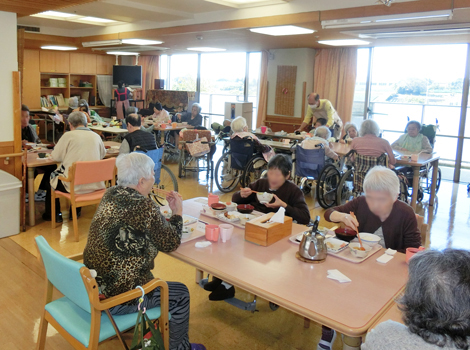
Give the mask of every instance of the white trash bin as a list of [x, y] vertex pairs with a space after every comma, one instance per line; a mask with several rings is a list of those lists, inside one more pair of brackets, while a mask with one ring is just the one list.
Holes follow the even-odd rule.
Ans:
[[20, 230], [20, 189], [22, 186], [22, 182], [12, 175], [4, 171], [0, 170], [0, 238], [9, 236], [19, 234]]

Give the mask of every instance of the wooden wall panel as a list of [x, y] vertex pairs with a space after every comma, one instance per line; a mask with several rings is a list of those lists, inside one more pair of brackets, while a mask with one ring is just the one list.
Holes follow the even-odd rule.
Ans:
[[24, 57], [23, 80], [23, 103], [27, 105], [31, 109], [35, 109], [40, 108], [40, 99], [39, 97], [41, 92], [40, 89], [40, 57], [39, 50], [24, 50]]
[[61, 52], [49, 50], [40, 50], [40, 60], [39, 58], [40, 66], [40, 72], [47, 73], [70, 73], [70, 54], [67, 52]]
[[277, 68], [277, 76], [275, 96], [275, 114], [289, 116], [294, 116], [295, 102], [295, 90], [296, 86], [297, 66], [290, 66], [278, 65]]
[[[5, 158], [0, 158], [0, 170], [6, 171], [6, 172], [10, 174], [15, 175], [15, 162], [14, 158], [10, 158], [7, 162]], [[0, 154], [11, 154], [15, 153], [14, 148], [14, 143], [13, 141], [10, 141], [6, 142], [0, 142]]]
[[115, 63], [115, 56], [113, 55], [96, 55], [96, 74], [103, 75], [112, 75], [113, 73], [113, 66]]
[[75, 74], [96, 74], [97, 68], [97, 61], [96, 54], [74, 53], [70, 53], [70, 73]]

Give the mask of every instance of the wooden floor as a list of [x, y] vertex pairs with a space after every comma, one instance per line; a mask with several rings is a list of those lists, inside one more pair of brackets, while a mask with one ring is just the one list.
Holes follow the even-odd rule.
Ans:
[[[310, 329], [305, 329], [303, 318], [282, 309], [273, 312], [266, 301], [258, 300], [259, 312], [253, 313], [237, 309], [223, 302], [210, 302], [207, 298], [208, 294], [194, 283], [194, 269], [164, 254], [158, 254], [153, 274], [169, 281], [179, 281], [185, 283], [189, 288], [191, 295], [190, 341], [205, 344], [208, 350], [229, 349], [279, 349], [288, 350], [301, 349], [310, 350], [315, 349], [320, 335], [320, 327], [312, 322]], [[28, 227], [26, 232], [12, 237], [0, 239], [0, 311], [0, 348], [9, 350], [20, 349], [34, 349], [43, 302], [43, 293], [44, 281], [43, 272], [36, 258], [37, 254], [34, 244], [34, 236], [39, 234], [45, 237], [54, 249], [65, 255], [72, 255], [83, 251], [87, 238], [87, 233], [94, 211], [94, 207], [84, 208], [82, 216], [79, 220], [80, 242], [74, 242], [71, 223], [67, 220], [55, 229], [51, 229], [50, 222], [43, 222], [40, 216], [44, 207], [43, 203], [37, 203], [37, 225], [32, 228]], [[449, 247], [466, 249], [470, 250], [470, 200], [466, 192], [466, 186], [443, 181], [435, 207], [429, 207], [425, 202], [418, 207], [418, 212], [425, 215], [426, 221], [431, 223], [431, 247], [438, 249]], [[179, 180], [180, 192], [185, 199], [201, 196], [206, 197], [210, 187], [206, 180], [205, 172], [194, 174], [188, 174], [186, 178]], [[72, 348], [50, 327], [45, 349], [55, 349], [66, 350]], [[312, 216], [321, 215], [323, 212], [309, 196], [307, 200]], [[100, 349], [118, 349], [118, 343], [114, 340], [103, 343]], [[253, 296], [237, 289], [237, 297], [250, 301]], [[334, 350], [342, 348], [341, 337], [337, 337]], [[232, 194], [221, 194], [221, 198], [229, 200]], [[176, 165], [171, 165], [172, 169], [176, 171]]]

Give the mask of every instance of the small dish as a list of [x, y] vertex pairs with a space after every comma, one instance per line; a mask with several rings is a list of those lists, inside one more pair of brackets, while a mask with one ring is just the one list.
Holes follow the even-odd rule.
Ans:
[[246, 204], [241, 204], [237, 206], [237, 211], [240, 213], [245, 214], [249, 214], [253, 212], [254, 208], [252, 205]]
[[360, 232], [359, 235], [363, 243], [365, 243], [372, 247], [375, 247], [380, 242], [381, 238], [378, 236], [377, 235], [363, 232]]
[[363, 244], [365, 251], [361, 250], [360, 249], [361, 246], [360, 243], [351, 243], [350, 242], [349, 247], [351, 254], [352, 255], [357, 258], [363, 258], [367, 257], [367, 256], [372, 249], [373, 248], [366, 244]]
[[334, 238], [327, 238], [325, 241], [327, 248], [328, 251], [333, 253], [337, 253], [347, 248], [349, 244], [348, 242], [344, 241]]
[[221, 213], [217, 215], [217, 218], [222, 221], [229, 222], [231, 223], [236, 222], [240, 220], [239, 213], [235, 211], [228, 211], [230, 212]]
[[222, 203], [214, 203], [210, 205], [213, 210], [221, 211], [222, 210], [226, 210], [227, 208], [228, 207], [224, 204]]
[[334, 231], [336, 235], [337, 238], [344, 241], [349, 242], [355, 238], [357, 234], [355, 233], [357, 232], [349, 228], [339, 228]]
[[258, 200], [261, 204], [265, 204], [270, 202], [272, 200], [273, 196], [273, 194], [272, 193], [262, 192], [258, 192], [256, 195]]
[[244, 226], [246, 223], [247, 222], [257, 217], [255, 215], [247, 214], [240, 214], [239, 212], [238, 216], [240, 220], [240, 223]]

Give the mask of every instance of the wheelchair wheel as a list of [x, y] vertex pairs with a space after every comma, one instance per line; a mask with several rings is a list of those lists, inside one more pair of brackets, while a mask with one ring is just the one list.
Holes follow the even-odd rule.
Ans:
[[178, 185], [177, 180], [175, 176], [172, 172], [166, 165], [162, 164], [160, 174], [160, 181], [158, 185], [156, 183], [154, 186], [154, 190], [151, 192], [153, 193], [151, 197], [155, 202], [161, 206], [168, 205], [166, 198], [166, 193], [159, 193], [158, 189], [166, 191], [178, 191]]
[[[408, 186], [406, 177], [401, 177], [399, 176], [400, 193], [399, 194], [398, 199], [406, 203], [410, 203], [408, 202], [409, 192], [409, 186]], [[421, 189], [419, 189], [418, 194], [418, 202], [421, 202], [423, 198], [423, 193]]]
[[320, 175], [317, 182], [317, 189], [316, 187], [317, 194], [317, 198], [319, 203], [322, 208], [326, 209], [336, 205], [336, 192], [341, 176], [339, 170], [332, 164], [328, 164], [330, 165], [325, 166]]
[[217, 163], [215, 169], [215, 181], [218, 188], [221, 192], [226, 193], [230, 192], [234, 190], [238, 184], [243, 171], [233, 169], [229, 167], [229, 160], [230, 154], [225, 152], [220, 158]]
[[[431, 166], [430, 168], [425, 170], [421, 175], [420, 173], [420, 184], [422, 188], [424, 193], [429, 194], [431, 193], [432, 175], [433, 170]], [[438, 192], [440, 187], [441, 181], [441, 176], [442, 176], [440, 167], [439, 169], [438, 167], [438, 172], [436, 182], [436, 193]]]
[[240, 180], [242, 187], [246, 187], [251, 183], [261, 178], [262, 173], [267, 169], [267, 163], [265, 159], [261, 156], [257, 155], [250, 159], [244, 169], [243, 174]]
[[336, 201], [337, 205], [342, 205], [346, 203], [353, 195], [353, 170], [349, 169], [342, 176], [337, 189], [336, 192]]

